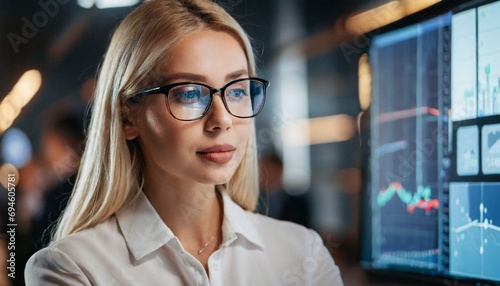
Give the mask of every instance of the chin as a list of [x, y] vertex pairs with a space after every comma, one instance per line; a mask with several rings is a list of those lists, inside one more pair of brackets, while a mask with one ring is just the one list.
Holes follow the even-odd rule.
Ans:
[[228, 183], [234, 174], [235, 171], [230, 172], [228, 171], [215, 171], [210, 173], [210, 177], [206, 179], [210, 180], [210, 184], [219, 185], [225, 184]]
[[212, 184], [215, 185], [222, 185], [228, 183], [230, 181], [231, 177], [227, 178], [219, 178], [221, 179], [217, 178], [217, 179], [212, 181]]

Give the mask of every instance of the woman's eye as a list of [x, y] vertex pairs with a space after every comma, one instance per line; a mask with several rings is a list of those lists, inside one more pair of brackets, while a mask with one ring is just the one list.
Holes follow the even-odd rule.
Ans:
[[243, 89], [231, 89], [227, 94], [228, 97], [232, 100], [239, 100], [243, 97], [247, 95], [246, 91]]
[[201, 94], [199, 90], [188, 90], [184, 91], [181, 91], [177, 92], [174, 94], [175, 100], [176, 102], [185, 104], [186, 103], [194, 103], [198, 102]]

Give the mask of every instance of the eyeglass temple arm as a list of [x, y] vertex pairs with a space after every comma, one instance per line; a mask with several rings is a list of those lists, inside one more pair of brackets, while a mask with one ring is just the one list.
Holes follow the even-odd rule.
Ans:
[[127, 101], [133, 104], [135, 104], [139, 103], [144, 100], [144, 98], [148, 95], [150, 95], [160, 93], [161, 87], [156, 87], [146, 90], [145, 90], [127, 99]]

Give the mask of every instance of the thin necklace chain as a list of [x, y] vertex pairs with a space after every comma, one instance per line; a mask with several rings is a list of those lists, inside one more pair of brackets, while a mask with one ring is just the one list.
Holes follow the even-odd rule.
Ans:
[[[201, 254], [206, 248], [214, 239], [216, 235], [217, 232], [215, 232], [211, 237], [204, 245], [199, 251], [198, 249], [198, 255], [202, 255]], [[218, 200], [220, 204], [222, 199], [218, 190], [216, 190], [217, 200], [218, 198]]]
[[216, 233], [214, 233], [209, 240], [210, 241], [207, 241], [203, 247], [198, 251], [199, 256], [200, 255], [210, 243], [214, 240]]

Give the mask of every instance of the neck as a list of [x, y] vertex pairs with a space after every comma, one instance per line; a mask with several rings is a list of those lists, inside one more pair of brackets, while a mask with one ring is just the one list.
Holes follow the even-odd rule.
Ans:
[[[174, 234], [181, 242], [187, 251], [196, 256], [209, 240], [211, 248], [220, 244], [221, 238], [221, 229], [223, 214], [222, 203], [216, 190], [214, 185], [207, 185], [182, 182], [177, 182], [173, 179], [165, 180], [166, 176], [155, 176], [153, 177], [146, 175], [144, 188], [144, 192], [164, 223], [171, 229]], [[202, 252], [208, 252], [209, 249], [208, 244]], [[162, 178], [156, 181], [155, 178]], [[216, 240], [211, 238], [215, 236]]]

